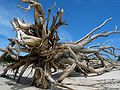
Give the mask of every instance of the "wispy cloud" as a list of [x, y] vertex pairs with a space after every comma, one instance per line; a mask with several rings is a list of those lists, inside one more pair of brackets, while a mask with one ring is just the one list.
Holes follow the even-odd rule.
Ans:
[[63, 28], [61, 28], [58, 32], [59, 34], [60, 42], [70, 42], [72, 40], [72, 36], [70, 32], [69, 32]]
[[[11, 9], [7, 8], [4, 8], [0, 6], [0, 12], [2, 12], [0, 15], [0, 35], [1, 33], [0, 38], [4, 38], [2, 37], [3, 35], [5, 39], [6, 36], [7, 38], [10, 37], [14, 37], [15, 32], [12, 31], [12, 27], [10, 23], [10, 22], [15, 14], [16, 13], [11, 13]], [[2, 35], [2, 36], [1, 37], [1, 35]]]
[[0, 38], [5, 39], [3, 38], [8, 38], [4, 35], [0, 34]]
[[0, 45], [1, 49], [2, 47], [6, 47], [7, 46], [9, 41], [5, 38], [3, 39], [4, 38], [0, 38], [0, 43], [1, 41]]
[[8, 19], [3, 16], [0, 16], [0, 24], [6, 26], [6, 27], [10, 27], [10, 24]]
[[6, 27], [10, 27], [10, 23], [8, 22], [10, 22], [9, 19], [10, 15], [11, 15], [10, 11], [2, 7], [0, 7], [0, 13], [1, 11], [0, 20], [0, 24], [6, 26]]

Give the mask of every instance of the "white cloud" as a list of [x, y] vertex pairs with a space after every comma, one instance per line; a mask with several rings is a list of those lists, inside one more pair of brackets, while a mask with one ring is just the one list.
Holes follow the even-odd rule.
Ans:
[[8, 27], [10, 26], [10, 22], [9, 24], [10, 20], [9, 22], [9, 16], [12, 14], [8, 12], [10, 11], [6, 9], [5, 9], [2, 7], [0, 7], [0, 13], [1, 11], [0, 18], [0, 24], [1, 24]]
[[4, 16], [0, 16], [0, 24], [5, 26], [10, 27], [10, 23], [8, 19], [7, 20]]
[[11, 11], [11, 9], [6, 9], [2, 7], [0, 7], [0, 12], [2, 12], [0, 15], [0, 34], [10, 38], [11, 37], [13, 37], [15, 33], [12, 31], [12, 27], [10, 23], [12, 16], [14, 15]]
[[1, 41], [0, 46], [1, 48], [5, 48], [8, 44], [8, 40], [6, 39], [1, 39], [0, 37], [0, 43]]
[[72, 34], [71, 36], [70, 32], [66, 31], [65, 29], [61, 28], [58, 32], [60, 40], [60, 42], [70, 42], [72, 39]]

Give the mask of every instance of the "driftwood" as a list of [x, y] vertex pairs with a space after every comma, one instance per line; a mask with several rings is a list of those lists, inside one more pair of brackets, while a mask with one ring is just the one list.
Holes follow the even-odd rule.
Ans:
[[[111, 67], [108, 67], [108, 64], [106, 64], [106, 59], [102, 56], [101, 52], [105, 52], [108, 57], [108, 54], [112, 55], [116, 57], [115, 50], [120, 50], [120, 49], [110, 46], [101, 46], [101, 44], [88, 46], [88, 48], [85, 48], [86, 45], [95, 39], [99, 37], [106, 37], [111, 34], [119, 34], [120, 32], [116, 27], [115, 30], [107, 32], [95, 34], [93, 35], [94, 32], [101, 28], [111, 20], [113, 18], [110, 18], [106, 20], [99, 26], [92, 30], [86, 35], [81, 39], [75, 42], [68, 42], [60, 43], [59, 40], [59, 36], [57, 31], [59, 27], [63, 25], [67, 25], [67, 23], [66, 22], [62, 20], [64, 11], [63, 9], [59, 9], [56, 14], [53, 18], [50, 28], [49, 25], [51, 12], [55, 5], [48, 9], [48, 16], [46, 19], [45, 17], [43, 9], [41, 3], [37, 2], [37, 0], [22, 0], [20, 1], [28, 4], [28, 8], [25, 8], [19, 5], [16, 5], [21, 8], [26, 12], [29, 11], [33, 6], [34, 10], [34, 24], [28, 23], [27, 23], [23, 20], [18, 19], [20, 18], [14, 18], [11, 22], [11, 23], [17, 34], [17, 37], [14, 39], [9, 38], [10, 43], [5, 49], [1, 48], [0, 47], [0, 51], [4, 52], [0, 57], [1, 62], [3, 62], [5, 58], [9, 56], [12, 58], [12, 62], [5, 67], [3, 74], [2, 72], [1, 76], [5, 76], [7, 72], [7, 71], [11, 69], [15, 71], [14, 78], [12, 79], [17, 79], [17, 82], [19, 82], [22, 76], [26, 70], [30, 66], [32, 65], [32, 69], [36, 70], [35, 71], [31, 81], [31, 84], [42, 88], [49, 88], [53, 85], [54, 85], [65, 88], [72, 89], [68, 87], [61, 83], [66, 77], [67, 77], [74, 71], [78, 72], [85, 75], [85, 76], [89, 76], [89, 74], [94, 73], [95, 75], [99, 75], [111, 70], [111, 69], [115, 67], [115, 63], [114, 65], [113, 63], [108, 61]], [[53, 77], [54, 72], [55, 73], [59, 71], [57, 70], [62, 70], [63, 74], [55, 80]], [[24, 52], [28, 54], [24, 56], [20, 56], [20, 52]], [[99, 71], [98, 71], [94, 68], [97, 68], [102, 66], [103, 70]], [[96, 62], [100, 61], [100, 63], [96, 63]]]

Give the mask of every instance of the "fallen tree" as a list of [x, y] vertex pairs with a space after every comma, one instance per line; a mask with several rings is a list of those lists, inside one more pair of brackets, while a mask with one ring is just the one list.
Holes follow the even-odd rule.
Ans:
[[[81, 39], [75, 42], [68, 42], [60, 43], [59, 41], [58, 28], [63, 25], [67, 25], [66, 21], [62, 21], [64, 11], [62, 10], [64, 9], [59, 9], [56, 14], [53, 18], [50, 28], [49, 25], [51, 12], [55, 5], [48, 9], [48, 16], [46, 19], [45, 17], [43, 9], [41, 3], [40, 3], [35, 0], [21, 0], [21, 2], [28, 3], [28, 8], [25, 8], [19, 5], [16, 5], [21, 8], [26, 12], [29, 11], [33, 6], [34, 10], [34, 24], [28, 23], [27, 23], [23, 20], [18, 19], [20, 18], [15, 18], [11, 21], [12, 27], [16, 30], [17, 36], [15, 39], [11, 38], [8, 39], [10, 42], [8, 46], [4, 49], [0, 47], [0, 51], [4, 52], [0, 57], [1, 62], [2, 62], [8, 57], [10, 57], [11, 62], [8, 64], [1, 75], [3, 77], [5, 76], [8, 70], [12, 69], [14, 72], [14, 76], [13, 80], [17, 78], [17, 82], [19, 82], [23, 74], [26, 70], [27, 68], [32, 67], [31, 69], [34, 69], [35, 71], [33, 76], [31, 82], [32, 85], [36, 85], [37, 87], [46, 88], [50, 88], [51, 85], [54, 85], [62, 87], [72, 89], [68, 87], [61, 83], [66, 77], [74, 71], [78, 72], [85, 75], [85, 76], [89, 76], [91, 74], [89, 73], [94, 73], [96, 75], [100, 75], [113, 69], [116, 65], [112, 62], [105, 59], [103, 55], [103, 54], [100, 53], [106, 53], [104, 55], [108, 56], [108, 54], [112, 55], [116, 57], [115, 50], [120, 50], [120, 49], [116, 48], [112, 46], [101, 46], [100, 43], [98, 45], [94, 45], [90, 46], [86, 49], [85, 46], [95, 39], [99, 38], [100, 37], [106, 37], [111, 34], [119, 34], [120, 32], [120, 31], [118, 31], [117, 27], [112, 31], [95, 34], [92, 34], [96, 31], [100, 29], [112, 19], [113, 18], [110, 18], [106, 20], [99, 26], [90, 31], [88, 34]], [[56, 79], [53, 78], [53, 74], [57, 72], [60, 70], [64, 73], [61, 76]], [[29, 54], [24, 56], [20, 56], [20, 52], [24, 52]], [[96, 68], [101, 68], [102, 66], [102, 70], [99, 71], [98, 72]]]

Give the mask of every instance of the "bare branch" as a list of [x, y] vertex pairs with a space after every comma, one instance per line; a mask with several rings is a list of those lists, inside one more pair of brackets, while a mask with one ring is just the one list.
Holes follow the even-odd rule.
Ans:
[[0, 47], [0, 51], [4, 52], [8, 52], [8, 50], [1, 48]]
[[48, 9], [48, 15], [47, 20], [46, 29], [48, 29], [49, 21], [50, 21], [50, 17], [52, 9], [56, 6], [56, 1], [52, 7]]
[[[112, 47], [113, 46], [103, 46], [98, 49], [103, 51], [116, 57], [117, 55], [113, 52], [116, 50], [120, 50], [120, 49]], [[108, 51], [110, 49], [111, 49], [113, 50], [111, 51], [112, 50]], [[109, 49], [107, 50], [105, 49]]]
[[99, 59], [100, 59], [101, 62], [104, 68], [105, 64], [104, 61], [105, 59], [98, 54], [100, 53], [95, 53], [96, 57]]
[[30, 7], [36, 6], [34, 7], [38, 6], [39, 11], [38, 11], [40, 14], [40, 16], [41, 14], [44, 19], [44, 13], [42, 9], [42, 5], [34, 0], [22, 0], [20, 1], [28, 4], [29, 4], [28, 7], [29, 8], [25, 8], [19, 5], [16, 5], [21, 8], [26, 12], [30, 10], [32, 8]]
[[72, 61], [72, 65], [60, 78], [56, 81], [61, 82], [63, 79], [64, 81], [64, 77], [65, 79], [75, 68], [78, 61], [78, 59], [75, 54], [70, 47], [67, 47], [69, 51], [72, 55], [75, 61], [69, 60]]
[[102, 27], [106, 24], [111, 20], [113, 19], [111, 18], [110, 18], [106, 20], [99, 26], [90, 31], [86, 36], [76, 42], [77, 43], [78, 43], [84, 40], [89, 37], [92, 33], [96, 31]]
[[109, 55], [105, 54], [99, 53], [100, 55], [107, 56], [109, 60], [113, 60], [112, 59]]
[[96, 44], [98, 45], [92, 45], [87, 48], [89, 49], [95, 47], [99, 47], [101, 43]]
[[22, 7], [24, 6], [18, 5], [16, 6], [20, 8], [22, 9], [26, 12], [30, 10], [31, 8], [32, 6], [33, 8], [33, 4], [29, 4], [27, 8]]
[[90, 37], [79, 43], [78, 44], [83, 46], [89, 43], [93, 40], [99, 37], [106, 37], [111, 34], [115, 34], [120, 33], [120, 31], [115, 30], [113, 31], [108, 31], [110, 32], [96, 34]]

